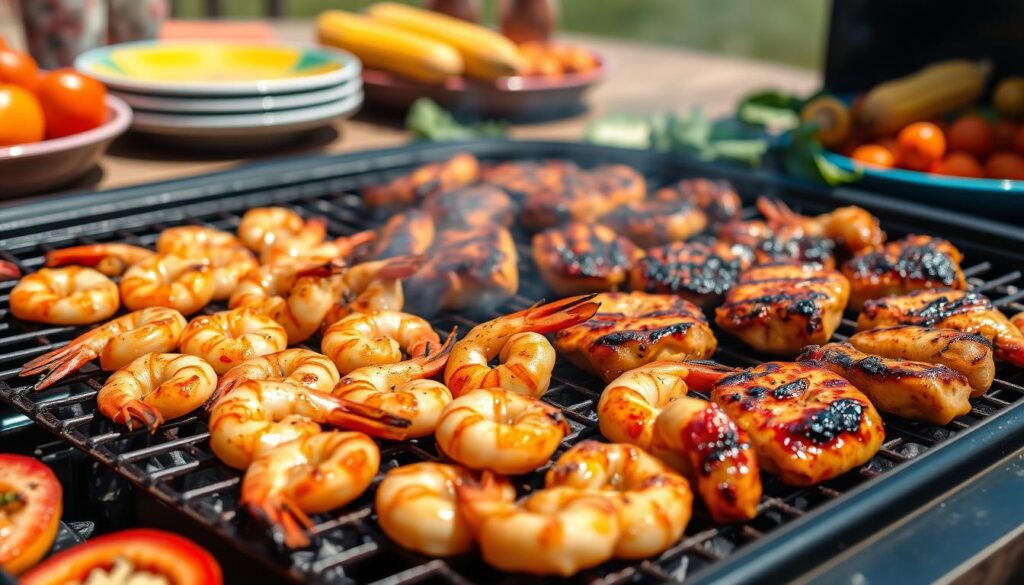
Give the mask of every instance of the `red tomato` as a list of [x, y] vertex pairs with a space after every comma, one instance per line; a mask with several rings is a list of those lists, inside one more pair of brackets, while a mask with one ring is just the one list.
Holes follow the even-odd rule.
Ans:
[[999, 119], [993, 126], [993, 135], [995, 146], [995, 150], [1012, 150], [1014, 147], [1014, 142], [1017, 129], [1013, 122], [1003, 119]]
[[4, 486], [0, 492], [0, 509], [3, 513], [4, 529], [0, 534], [0, 568], [17, 575], [35, 564], [50, 548], [56, 536], [62, 509], [62, 492], [60, 483], [48, 466], [33, 458], [20, 455], [0, 454], [0, 485]]
[[104, 102], [106, 90], [102, 83], [69, 69], [58, 69], [44, 76], [36, 91], [45, 116], [47, 137], [54, 138], [76, 134], [99, 126], [105, 121], [106, 109]]
[[45, 126], [43, 112], [35, 96], [25, 89], [16, 85], [8, 84], [0, 84], [0, 146], [8, 146], [33, 142], [37, 142], [43, 139]]
[[1024, 157], [1014, 153], [1008, 152], [1000, 152], [994, 154], [987, 159], [985, 166], [985, 172], [988, 177], [996, 179], [1024, 180]]
[[33, 90], [38, 80], [38, 68], [34, 60], [27, 54], [8, 49], [0, 49], [0, 83], [11, 83]]
[[970, 154], [962, 152], [955, 152], [950, 154], [943, 160], [938, 163], [933, 167], [932, 172], [937, 174], [975, 178], [980, 178], [984, 176], [983, 168], [974, 157]]
[[964, 152], [980, 158], [987, 156], [994, 148], [995, 138], [993, 129], [986, 120], [977, 115], [969, 114], [960, 117], [952, 125], [946, 135], [948, 149], [951, 151]]
[[929, 122], [919, 122], [910, 124], [901, 130], [897, 137], [898, 153], [897, 157], [900, 165], [912, 170], [926, 171], [935, 163], [942, 159], [946, 148], [945, 138], [939, 127]]
[[851, 158], [866, 165], [887, 168], [894, 166], [895, 158], [892, 152], [883, 146], [876, 144], [868, 144], [857, 147], [853, 152]]

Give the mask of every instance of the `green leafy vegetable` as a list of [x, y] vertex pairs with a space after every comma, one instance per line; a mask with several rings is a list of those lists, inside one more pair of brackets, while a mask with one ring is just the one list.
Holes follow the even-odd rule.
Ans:
[[470, 125], [461, 124], [447, 111], [429, 98], [420, 98], [415, 101], [411, 107], [406, 118], [406, 126], [416, 137], [433, 141], [443, 141], [460, 140], [484, 137], [503, 137], [506, 133], [506, 124], [502, 122], [491, 121]]

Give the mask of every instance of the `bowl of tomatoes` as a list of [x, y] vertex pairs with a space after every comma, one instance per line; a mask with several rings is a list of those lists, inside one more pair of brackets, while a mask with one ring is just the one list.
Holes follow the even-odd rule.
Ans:
[[91, 169], [112, 141], [128, 129], [132, 117], [131, 110], [122, 100], [108, 94], [103, 84], [69, 68], [41, 72], [28, 54], [0, 47], [0, 197], [13, 197], [42, 192], [78, 179]]

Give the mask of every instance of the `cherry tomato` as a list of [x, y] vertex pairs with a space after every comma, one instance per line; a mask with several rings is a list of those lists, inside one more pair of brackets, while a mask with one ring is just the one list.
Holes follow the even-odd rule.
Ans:
[[1006, 152], [999, 152], [990, 156], [986, 162], [985, 167], [985, 174], [990, 178], [999, 179], [1024, 180], [1024, 158], [1016, 153]]
[[897, 157], [901, 165], [912, 170], [926, 171], [936, 162], [942, 159], [946, 148], [945, 138], [938, 126], [929, 122], [917, 122], [909, 125], [902, 129], [897, 137], [898, 153]]
[[1011, 150], [1014, 148], [1015, 136], [1017, 131], [1017, 127], [1013, 122], [1003, 119], [999, 119], [993, 126], [993, 134], [995, 150]]
[[38, 81], [38, 66], [28, 54], [8, 49], [0, 49], [0, 83], [11, 83], [33, 90]]
[[945, 175], [975, 178], [980, 178], [984, 176], [984, 172], [982, 167], [977, 160], [971, 154], [963, 152], [953, 152], [947, 156], [933, 167], [931, 172], [938, 174]]
[[866, 165], [884, 168], [891, 168], [895, 162], [895, 157], [892, 152], [883, 146], [878, 144], [867, 144], [857, 147], [853, 152], [851, 158]]
[[986, 120], [977, 115], [969, 114], [960, 117], [952, 125], [946, 135], [948, 148], [951, 151], [964, 152], [980, 158], [987, 156], [994, 148], [995, 137], [993, 129]]
[[10, 84], [0, 84], [0, 146], [7, 146], [26, 143], [37, 142], [43, 139], [45, 127], [43, 112], [36, 97], [24, 88]]
[[104, 103], [106, 89], [100, 82], [69, 69], [58, 69], [46, 75], [39, 84], [36, 91], [45, 116], [47, 137], [54, 138], [76, 134], [99, 126], [105, 121], [106, 111]]

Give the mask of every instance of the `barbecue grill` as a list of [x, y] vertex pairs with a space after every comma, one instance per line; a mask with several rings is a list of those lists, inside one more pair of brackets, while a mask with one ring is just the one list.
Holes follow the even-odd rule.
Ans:
[[[42, 200], [0, 210], [0, 256], [29, 273], [40, 268], [47, 250], [81, 244], [120, 241], [152, 247], [160, 230], [179, 224], [205, 225], [233, 232], [246, 209], [273, 204], [290, 206], [306, 216], [324, 216], [333, 237], [380, 225], [361, 208], [358, 189], [388, 180], [423, 163], [445, 159], [464, 149], [486, 162], [563, 157], [585, 166], [617, 162], [632, 165], [655, 187], [694, 175], [732, 180], [745, 201], [747, 218], [756, 213], [750, 205], [758, 194], [777, 197], [804, 213], [818, 213], [839, 205], [858, 204], [879, 216], [891, 239], [919, 231], [948, 238], [964, 252], [968, 282], [1010, 315], [1020, 310], [1024, 235], [999, 224], [950, 215], [938, 210], [855, 191], [831, 190], [790, 180], [773, 173], [718, 166], [649, 153], [578, 144], [479, 141], [452, 145], [425, 145], [339, 156], [305, 158], [259, 164], [223, 173], [108, 192]], [[213, 539], [216, 550], [234, 549], [261, 571], [261, 580], [322, 583], [409, 582], [496, 583], [512, 579], [485, 566], [476, 553], [445, 560], [425, 558], [393, 544], [377, 527], [372, 504], [373, 489], [343, 509], [315, 516], [314, 543], [308, 550], [284, 551], [270, 530], [238, 508], [241, 474], [221, 464], [209, 449], [206, 417], [200, 413], [167, 423], [152, 435], [143, 430], [130, 432], [97, 413], [95, 395], [108, 375], [91, 364], [46, 391], [34, 392], [31, 380], [16, 377], [21, 364], [74, 338], [82, 329], [16, 321], [6, 309], [12, 282], [0, 283], [0, 397], [41, 427], [126, 479], [142, 499], [157, 503], [169, 522], [184, 522]], [[676, 581], [774, 582], [799, 576], [855, 542], [860, 541], [1024, 445], [1024, 377], [1002, 365], [989, 393], [972, 401], [972, 412], [943, 427], [885, 417], [887, 439], [881, 451], [865, 466], [818, 486], [791, 488], [768, 475], [758, 517], [746, 523], [716, 526], [698, 503], [684, 539], [658, 557], [638, 562], [612, 562], [579, 574], [575, 581], [613, 584]], [[581, 439], [600, 438], [595, 410], [603, 383], [560, 360], [545, 401], [561, 409], [572, 428], [556, 456]], [[442, 335], [457, 324], [463, 334], [478, 322], [552, 298], [532, 265], [527, 234], [517, 233], [521, 276], [520, 292], [490, 315], [442, 313], [430, 321]], [[440, 459], [430, 437], [401, 443], [382, 442], [382, 472], [398, 465]], [[767, 359], [721, 333], [717, 361], [748, 367]], [[543, 487], [544, 468], [517, 480], [520, 494]], [[842, 340], [854, 330], [855, 315], [847, 314], [836, 337]], [[317, 351], [319, 337], [302, 344]], [[228, 576], [239, 568], [225, 566]]]

